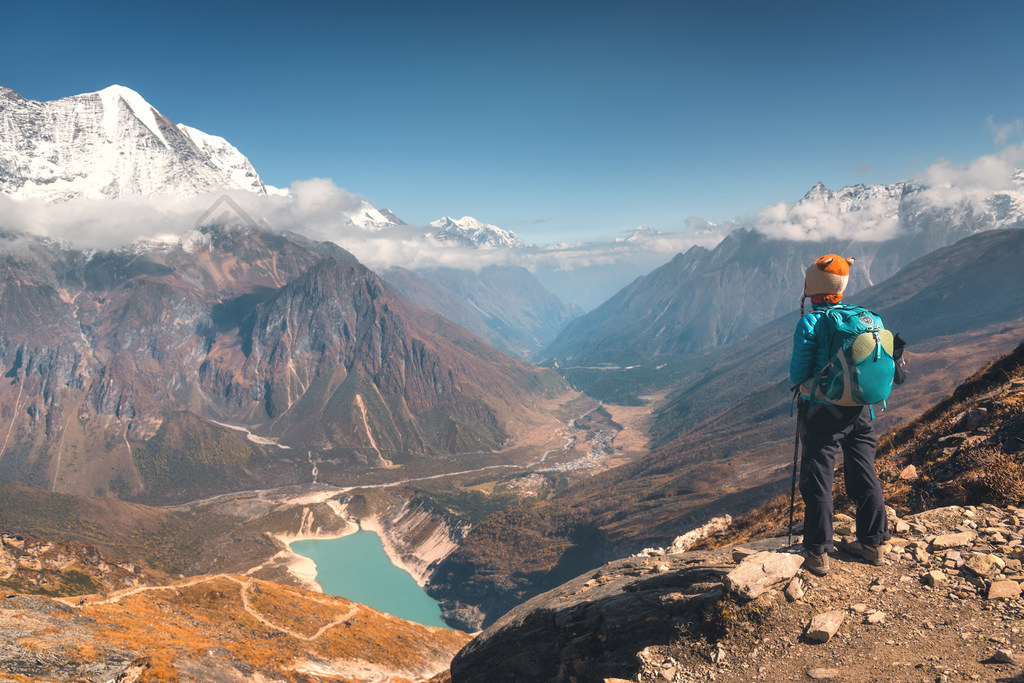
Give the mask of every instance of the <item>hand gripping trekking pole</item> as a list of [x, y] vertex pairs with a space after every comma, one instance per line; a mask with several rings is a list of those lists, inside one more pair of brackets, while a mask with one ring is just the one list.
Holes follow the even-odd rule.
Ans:
[[799, 449], [801, 419], [803, 411], [799, 399], [799, 387], [793, 387], [793, 400], [796, 405], [797, 424], [794, 445], [794, 451], [790, 506], [789, 511], [788, 545], [792, 545], [793, 530], [794, 522], [795, 497], [797, 482], [797, 473]]

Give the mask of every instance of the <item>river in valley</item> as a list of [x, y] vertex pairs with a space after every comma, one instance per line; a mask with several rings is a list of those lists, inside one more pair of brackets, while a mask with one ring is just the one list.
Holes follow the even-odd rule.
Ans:
[[290, 545], [293, 552], [313, 560], [317, 568], [316, 580], [326, 594], [342, 597], [403, 619], [430, 626], [448, 627], [442, 620], [439, 606], [416, 582], [411, 575], [391, 563], [377, 534], [369, 531], [359, 531], [354, 534], [334, 539], [294, 541]]

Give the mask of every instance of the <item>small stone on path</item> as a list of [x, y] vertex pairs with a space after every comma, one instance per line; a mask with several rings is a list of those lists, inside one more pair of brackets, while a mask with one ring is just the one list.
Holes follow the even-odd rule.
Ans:
[[977, 576], [984, 577], [994, 572], [996, 565], [992, 555], [974, 554], [966, 562], [964, 567]]
[[837, 632], [845, 619], [845, 612], [841, 610], [835, 610], [819, 614], [813, 617], [807, 631], [807, 637], [812, 640], [824, 643], [828, 642]]
[[801, 555], [763, 551], [750, 556], [741, 561], [734, 569], [727, 574], [724, 581], [726, 588], [743, 599], [752, 600], [772, 588], [790, 580], [799, 571], [804, 559]]
[[978, 535], [972, 531], [966, 531], [955, 533], [942, 535], [934, 538], [930, 543], [932, 551], [965, 546], [971, 544]]
[[993, 581], [989, 589], [986, 597], [990, 600], [996, 599], [1015, 598], [1021, 596], [1021, 587], [1018, 582], [1011, 580]]
[[804, 598], [805, 592], [799, 578], [795, 576], [791, 579], [784, 592], [786, 599], [790, 602], [795, 602]]
[[840, 672], [838, 669], [826, 668], [815, 668], [807, 671], [808, 677], [815, 680], [830, 680], [840, 678]]

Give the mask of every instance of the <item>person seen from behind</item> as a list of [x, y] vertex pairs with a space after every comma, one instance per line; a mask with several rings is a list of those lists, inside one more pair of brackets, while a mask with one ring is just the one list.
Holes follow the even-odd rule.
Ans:
[[846, 491], [856, 506], [856, 541], [844, 545], [843, 549], [874, 565], [882, 565], [885, 542], [890, 538], [882, 490], [875, 470], [876, 438], [870, 422], [870, 407], [863, 405], [837, 405], [815, 396], [813, 390], [814, 381], [829, 363], [832, 344], [830, 326], [824, 315], [829, 308], [840, 305], [854, 259], [828, 254], [817, 259], [805, 272], [804, 298], [811, 298], [812, 310], [801, 318], [795, 331], [790, 370], [790, 380], [800, 387], [798, 437], [803, 446], [801, 455], [799, 487], [805, 506], [803, 541], [806, 570], [820, 576], [829, 572], [829, 551], [833, 549], [833, 476], [838, 452], [842, 450]]

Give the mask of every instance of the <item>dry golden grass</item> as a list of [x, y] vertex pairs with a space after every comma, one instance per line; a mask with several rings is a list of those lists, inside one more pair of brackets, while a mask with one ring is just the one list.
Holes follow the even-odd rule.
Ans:
[[[452, 657], [470, 638], [464, 633], [419, 625], [380, 613], [347, 600], [241, 576], [223, 575], [194, 578], [171, 586], [136, 589], [112, 596], [107, 602], [98, 598], [85, 604], [80, 613], [96, 622], [94, 633], [99, 642], [137, 650], [150, 658], [144, 680], [177, 681], [176, 662], [219, 648], [257, 668], [287, 673], [295, 680], [303, 679], [293, 669], [310, 655], [326, 661], [366, 662], [392, 672], [429, 668]], [[90, 644], [80, 642], [78, 659], [88, 659]]]

